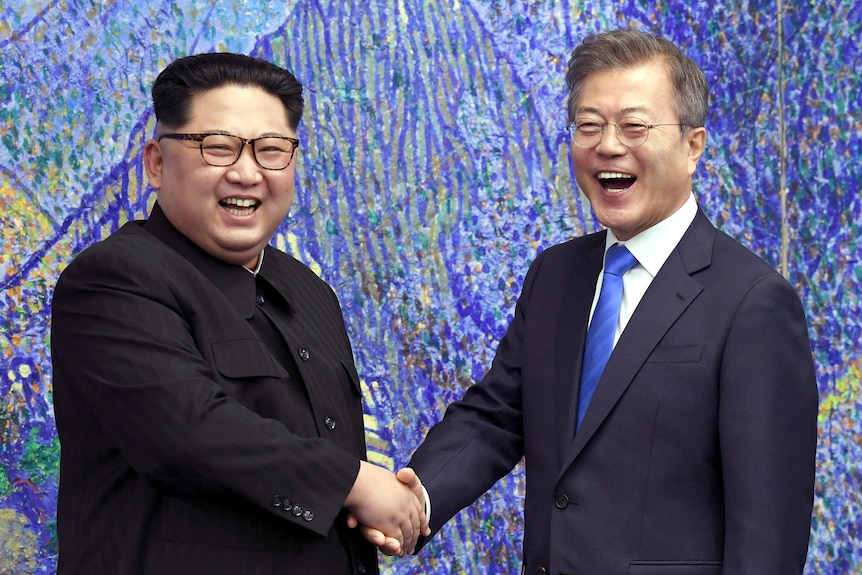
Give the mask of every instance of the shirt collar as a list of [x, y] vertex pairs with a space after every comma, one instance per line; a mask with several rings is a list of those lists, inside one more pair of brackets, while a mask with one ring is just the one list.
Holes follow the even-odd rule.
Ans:
[[635, 257], [639, 263], [652, 277], [656, 276], [693, 221], [697, 213], [697, 203], [692, 192], [682, 207], [665, 219], [624, 242], [618, 240], [609, 228], [607, 233], [605, 251], [616, 242], [626, 246]]
[[263, 249], [259, 255], [258, 261], [256, 266], [254, 270], [252, 270], [244, 266], [242, 267], [245, 269], [255, 277], [259, 274], [263, 264], [265, 249]]

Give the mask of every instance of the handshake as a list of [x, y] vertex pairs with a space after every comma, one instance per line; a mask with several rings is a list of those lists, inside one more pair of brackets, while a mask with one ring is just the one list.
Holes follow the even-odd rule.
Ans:
[[350, 528], [360, 528], [365, 538], [380, 549], [385, 554], [403, 557], [413, 552], [420, 534], [426, 536], [430, 536], [430, 530], [425, 512], [425, 498], [420, 480], [412, 469], [405, 468], [394, 474], [386, 469], [361, 460], [359, 472], [353, 486], [346, 499], [344, 506], [348, 511], [347, 523]]

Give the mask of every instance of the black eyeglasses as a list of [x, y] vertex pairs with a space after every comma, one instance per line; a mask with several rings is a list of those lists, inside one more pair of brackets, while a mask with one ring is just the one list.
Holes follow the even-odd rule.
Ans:
[[290, 164], [300, 143], [299, 139], [283, 136], [268, 136], [251, 139], [247, 139], [227, 134], [198, 134], [170, 133], [159, 136], [158, 142], [165, 138], [177, 140], [194, 141], [199, 143], [201, 156], [206, 163], [213, 166], [222, 167], [231, 166], [239, 160], [244, 146], [248, 144], [251, 148], [255, 161], [261, 168], [269, 170], [283, 170]]
[[580, 148], [590, 149], [598, 145], [608, 125], [614, 126], [619, 141], [625, 146], [631, 148], [638, 147], [647, 141], [651, 129], [663, 126], [679, 126], [687, 129], [687, 124], [672, 123], [650, 124], [636, 117], [625, 117], [614, 123], [600, 123], [594, 120], [576, 120], [567, 126], [567, 130], [573, 143]]

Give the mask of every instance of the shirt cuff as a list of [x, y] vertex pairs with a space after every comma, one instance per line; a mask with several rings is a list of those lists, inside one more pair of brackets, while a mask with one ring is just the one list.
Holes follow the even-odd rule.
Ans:
[[425, 514], [427, 522], [430, 524], [431, 518], [431, 504], [429, 494], [423, 484], [421, 487], [423, 492], [425, 504]]

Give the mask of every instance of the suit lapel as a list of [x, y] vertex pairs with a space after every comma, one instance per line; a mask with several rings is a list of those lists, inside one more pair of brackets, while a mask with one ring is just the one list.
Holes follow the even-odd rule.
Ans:
[[[639, 370], [670, 328], [702, 290], [701, 284], [692, 278], [691, 274], [710, 265], [715, 229], [699, 210], [695, 220], [654, 279], [635, 311], [613, 351], [579, 430], [566, 452], [563, 462], [563, 470], [574, 460], [602, 424], [631, 383]], [[581, 339], [579, 357], [583, 355], [583, 335]]]
[[580, 375], [588, 318], [598, 276], [601, 272], [606, 233], [599, 233], [589, 237], [593, 243], [579, 253], [585, 254], [572, 261], [570, 273], [566, 282], [561, 288], [563, 294], [563, 303], [553, 338], [556, 347], [555, 366], [557, 398], [555, 410], [559, 429], [559, 454], [562, 459], [571, 446], [571, 440], [575, 434], [575, 419]]

